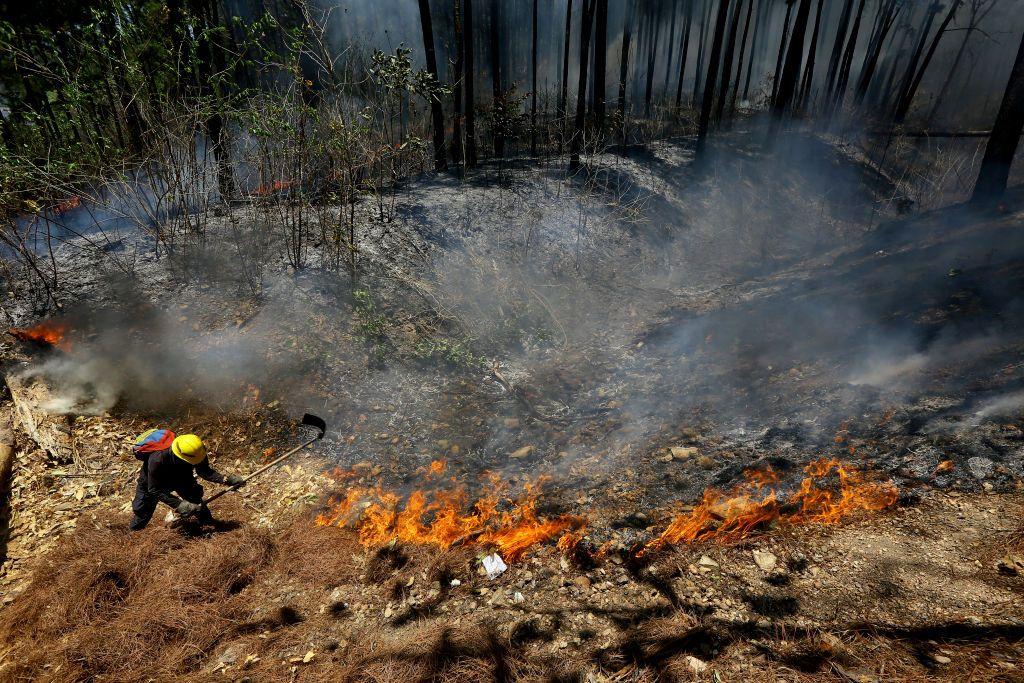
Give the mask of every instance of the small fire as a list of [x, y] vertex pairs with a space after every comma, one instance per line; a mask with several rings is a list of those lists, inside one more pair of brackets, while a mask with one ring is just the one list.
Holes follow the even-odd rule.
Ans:
[[[859, 470], [836, 460], [823, 458], [810, 463], [805, 469], [806, 476], [795, 493], [783, 500], [777, 486], [780, 478], [771, 468], [745, 472], [745, 481], [728, 493], [712, 489], [706, 490], [701, 500], [691, 511], [674, 518], [660, 536], [647, 544], [642, 552], [673, 544], [713, 540], [728, 542], [738, 540], [767, 525], [778, 522], [797, 524], [815, 523], [835, 524], [856, 511], [878, 511], [893, 505], [897, 498], [897, 489], [891, 482], [869, 482]], [[830, 476], [838, 476], [838, 490], [822, 488], [821, 481]]]
[[431, 474], [437, 476], [443, 474], [446, 468], [447, 464], [445, 460], [441, 459], [439, 460], [435, 460], [430, 463], [428, 467]]
[[46, 321], [27, 328], [11, 328], [7, 332], [19, 340], [58, 348], [67, 351], [71, 344], [64, 339], [70, 327], [66, 323], [54, 321]]
[[274, 180], [273, 182], [259, 185], [254, 192], [259, 196], [267, 196], [290, 188], [294, 185], [294, 181], [290, 180]]
[[[527, 485], [522, 496], [515, 500], [507, 498], [506, 488], [497, 478], [491, 477], [490, 493], [470, 504], [464, 489], [431, 493], [417, 490], [408, 495], [402, 506], [399, 496], [377, 487], [350, 487], [344, 495], [331, 498], [328, 509], [316, 518], [317, 525], [342, 526], [352, 523], [358, 530], [361, 544], [368, 547], [381, 546], [395, 540], [447, 549], [459, 542], [496, 548], [507, 561], [514, 561], [521, 558], [534, 546], [559, 537], [559, 547], [573, 545], [570, 540], [561, 541], [566, 535], [583, 527], [583, 520], [579, 517], [564, 515], [549, 519], [539, 516], [536, 509], [539, 492], [539, 485]], [[512, 503], [508, 511], [498, 511], [505, 501]]]

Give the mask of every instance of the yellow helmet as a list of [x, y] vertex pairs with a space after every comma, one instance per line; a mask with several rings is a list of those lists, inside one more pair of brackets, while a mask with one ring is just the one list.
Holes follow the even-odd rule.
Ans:
[[171, 446], [171, 450], [175, 456], [193, 465], [200, 463], [206, 456], [206, 448], [202, 440], [197, 435], [191, 434], [185, 434], [174, 439]]

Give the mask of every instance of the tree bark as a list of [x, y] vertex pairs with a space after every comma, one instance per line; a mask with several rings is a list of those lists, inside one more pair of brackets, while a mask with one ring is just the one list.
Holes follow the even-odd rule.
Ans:
[[465, 120], [466, 126], [465, 163], [467, 167], [474, 167], [477, 162], [477, 154], [475, 134], [474, 57], [473, 24], [473, 0], [463, 0], [464, 4], [463, 31], [464, 42], [463, 46], [465, 74]]
[[881, 55], [884, 42], [902, 7], [898, 4], [899, 0], [887, 0], [879, 7], [879, 16], [876, 21], [860, 72], [854, 98], [855, 105], [861, 105], [869, 89]]
[[650, 118], [650, 114], [653, 92], [654, 71], [656, 63], [660, 34], [662, 14], [662, 5], [659, 4], [656, 16], [652, 18], [651, 31], [652, 39], [649, 44], [648, 61], [647, 67], [645, 97], [645, 117]]
[[702, 158], [706, 148], [706, 140], [710, 124], [715, 95], [715, 84], [717, 80], [725, 28], [728, 18], [730, 0], [720, 0], [716, 20], [708, 66], [705, 90], [703, 94], [701, 111], [699, 119], [698, 136], [696, 148], [696, 155], [698, 159]]
[[799, 78], [804, 49], [804, 43], [812, 0], [801, 0], [799, 5], [787, 51], [786, 57], [773, 110], [774, 118], [778, 121], [788, 112], [793, 100]]
[[775, 70], [773, 74], [772, 102], [774, 108], [774, 103], [777, 99], [779, 83], [783, 66], [783, 62], [786, 52], [786, 47], [788, 43], [792, 10], [796, 0], [787, 0], [787, 9], [785, 15], [782, 35], [777, 58]]
[[835, 88], [835, 81], [838, 71], [852, 14], [854, 0], [845, 0], [838, 24], [826, 74], [826, 100], [830, 101]]
[[810, 44], [808, 51], [808, 57], [798, 98], [798, 102], [797, 106], [801, 109], [806, 109], [810, 94], [814, 73], [823, 8], [824, 4], [824, 0], [818, 0], [815, 23]]
[[606, 103], [607, 53], [608, 9], [608, 0], [596, 0], [594, 62], [594, 73], [593, 77], [594, 91], [593, 106], [595, 126], [599, 130], [603, 130], [605, 121]]
[[696, 104], [700, 97], [702, 90], [701, 88], [704, 70], [705, 44], [708, 31], [708, 24], [710, 20], [710, 1], [705, 2], [701, 20], [701, 24], [698, 39], [698, 51], [692, 101]]
[[532, 29], [531, 52], [531, 79], [532, 83], [531, 92], [531, 156], [537, 157], [537, 70], [538, 48], [538, 0], [533, 0], [532, 7], [532, 16], [531, 21]]
[[567, 114], [567, 101], [570, 51], [571, 37], [571, 20], [573, 0], [568, 0], [567, 5], [564, 36], [564, 43], [563, 58], [561, 80], [561, 88], [558, 109], [558, 114], [560, 121], [560, 129], [562, 133], [559, 137], [558, 150], [560, 155], [562, 152], [563, 141]]
[[579, 58], [579, 75], [574, 130], [570, 146], [570, 159], [569, 172], [574, 173], [580, 169], [580, 154], [583, 142], [585, 120], [591, 29], [596, 0], [583, 0]]
[[[503, 88], [501, 72], [501, 60], [499, 34], [500, 0], [491, 0], [490, 5], [489, 38], [491, 65], [492, 89], [492, 105], [494, 113], [498, 112], [499, 104], [503, 96]], [[493, 138], [494, 156], [501, 159], [505, 154], [505, 142], [504, 137], [500, 132], [500, 127], [495, 126]]]
[[460, 0], [454, 0], [453, 8], [455, 53], [453, 99], [453, 133], [451, 147], [451, 154], [454, 161], [459, 164], [464, 161], [463, 130], [463, 96], [464, 64], [464, 43], [462, 21], [462, 5]]
[[[732, 76], [732, 67], [734, 59], [739, 22], [744, 0], [738, 0], [733, 10], [728, 37], [725, 49], [724, 62], [721, 69], [718, 98], [714, 118], [716, 124], [721, 122]], [[753, 0], [747, 0], [748, 6]]]
[[948, 12], [941, 23], [917, 72], [906, 93], [895, 118], [896, 123], [903, 123], [926, 71], [935, 53], [940, 42], [960, 5], [962, 0], [953, 0]]
[[[440, 82], [435, 49], [431, 14], [430, 11], [429, 0], [418, 0], [427, 71], [431, 74], [436, 85]], [[447, 162], [445, 150], [445, 133], [444, 116], [440, 98], [436, 96], [430, 96], [431, 115], [433, 126], [433, 142], [435, 162], [435, 170], [440, 171], [447, 170]]]
[[620, 130], [620, 143], [626, 145], [626, 91], [628, 72], [629, 54], [633, 28], [633, 13], [634, 9], [633, 0], [627, 3], [620, 58], [620, 67], [618, 101], [618, 106]]
[[671, 10], [670, 27], [668, 38], [669, 49], [668, 50], [665, 77], [663, 91], [668, 94], [669, 88], [674, 54], [676, 21], [678, 12], [678, 0], [672, 0]]
[[830, 112], [837, 108], [841, 108], [844, 100], [849, 78], [853, 57], [856, 50], [857, 42], [865, 4], [865, 0], [861, 0], [851, 28], [849, 37], [840, 67]]
[[691, 32], [693, 2], [696, 0], [686, 0], [687, 5], [687, 9], [681, 41], [679, 74], [678, 79], [675, 104], [677, 111], [681, 108], [681, 104], [684, 78]]
[[938, 13], [940, 8], [937, 2], [933, 1], [928, 8], [926, 19], [918, 41], [901, 80], [893, 111], [893, 117], [897, 122], [901, 122], [900, 113], [915, 76], [934, 20]]
[[750, 54], [748, 60], [746, 77], [744, 81], [743, 97], [745, 100], [749, 98], [749, 91], [754, 69], [754, 63], [758, 45], [758, 40], [762, 33], [761, 28], [764, 22], [764, 18], [767, 13], [767, 8], [770, 6], [768, 0], [760, 0], [751, 43]]
[[1023, 36], [1016, 57], [985, 152], [971, 201], [974, 205], [996, 201], [1005, 194], [1010, 171], [1024, 125], [1024, 38]]

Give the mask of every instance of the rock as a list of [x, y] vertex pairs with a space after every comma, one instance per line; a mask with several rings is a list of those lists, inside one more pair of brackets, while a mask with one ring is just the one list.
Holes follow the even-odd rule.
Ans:
[[721, 565], [715, 561], [708, 556], [703, 554], [697, 564], [701, 567], [713, 568], [717, 568]]
[[449, 582], [451, 587], [456, 587], [460, 586], [462, 582], [458, 579], [453, 579]]
[[715, 460], [709, 456], [703, 455], [698, 458], [697, 461], [698, 465], [705, 469], [713, 469], [716, 465]]
[[698, 455], [699, 449], [694, 446], [674, 446], [669, 449], [672, 458], [678, 460], [684, 460]]
[[966, 464], [969, 471], [976, 479], [983, 479], [991, 475], [994, 468], [994, 464], [990, 459], [977, 456], [968, 458]]
[[673, 461], [673, 457], [671, 454], [667, 454], [658, 457], [657, 460], [664, 463], [669, 463]]
[[943, 665], [951, 663], [952, 660], [948, 657], [943, 655], [937, 654], [933, 654], [932, 659], [938, 664]]
[[1018, 555], [1010, 553], [1001, 558], [996, 564], [997, 570], [1002, 574], [1012, 576], [1016, 576], [1024, 570], [1024, 559]]
[[591, 587], [592, 583], [588, 577], [584, 576], [578, 576], [572, 582], [583, 591], [589, 591]]
[[217, 663], [221, 668], [235, 664], [238, 660], [239, 654], [237, 646], [232, 645], [225, 649], [217, 659]]
[[509, 457], [515, 459], [523, 458], [528, 456], [533, 452], [534, 448], [532, 445], [528, 445], [519, 448], [511, 453]]
[[752, 551], [754, 560], [758, 567], [765, 572], [771, 572], [777, 566], [777, 558], [773, 553], [766, 551], [762, 551], [756, 549]]
[[520, 423], [519, 418], [505, 418], [503, 422], [506, 429], [514, 429], [519, 427]]
[[707, 670], [708, 666], [708, 663], [696, 657], [690, 655], [685, 658], [686, 663], [693, 672], [697, 673], [701, 673]]

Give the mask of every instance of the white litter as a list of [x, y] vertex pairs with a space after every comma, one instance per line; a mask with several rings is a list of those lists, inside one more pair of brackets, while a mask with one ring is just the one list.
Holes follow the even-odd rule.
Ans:
[[487, 578], [491, 580], [495, 579], [507, 570], [507, 566], [497, 552], [483, 558], [482, 563], [486, 573]]

